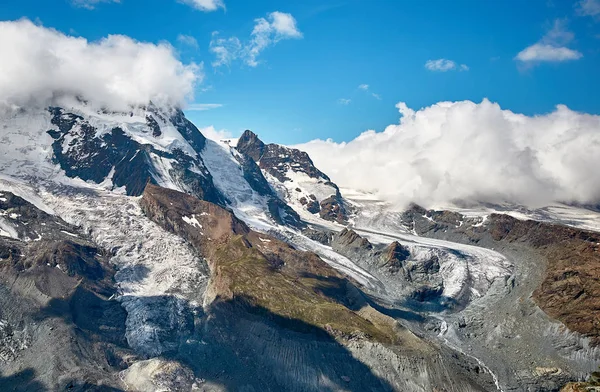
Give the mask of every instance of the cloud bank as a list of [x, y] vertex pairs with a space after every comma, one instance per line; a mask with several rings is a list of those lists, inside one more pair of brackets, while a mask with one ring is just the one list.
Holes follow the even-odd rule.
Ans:
[[68, 36], [58, 31], [36, 25], [28, 20], [0, 22], [0, 105], [23, 106], [56, 104], [62, 99], [78, 97], [100, 106], [116, 110], [125, 110], [131, 105], [147, 104], [151, 100], [158, 104], [182, 106], [187, 98], [191, 98], [195, 84], [202, 79], [201, 67], [193, 63], [184, 64], [178, 60], [173, 48], [167, 43], [156, 44], [139, 42], [123, 35], [111, 35], [96, 42], [90, 42], [85, 39]]
[[218, 141], [225, 139], [231, 139], [232, 137], [232, 133], [227, 130], [223, 130], [225, 129], [219, 130], [215, 129], [215, 127], [211, 125], [211, 126], [206, 127], [202, 128], [199, 128], [199, 131], [207, 138], [211, 140]]
[[290, 14], [276, 11], [268, 14], [266, 18], [259, 18], [255, 20], [255, 24], [249, 42], [243, 43], [238, 37], [221, 38], [218, 32], [213, 32], [213, 36], [210, 43], [209, 50], [215, 55], [216, 59], [211, 63], [215, 67], [219, 67], [224, 65], [229, 66], [234, 60], [241, 60], [249, 66], [255, 67], [259, 64], [258, 57], [266, 48], [286, 39], [301, 39], [303, 36], [297, 26], [296, 19]]
[[341, 186], [378, 193], [383, 198], [400, 206], [415, 202], [430, 207], [456, 202], [511, 202], [534, 206], [539, 206], [555, 201], [575, 202], [588, 204], [600, 202], [600, 177], [597, 172], [600, 165], [600, 116], [575, 112], [560, 104], [549, 114], [534, 116], [513, 113], [486, 99], [479, 103], [469, 101], [443, 102], [415, 111], [402, 102], [396, 105], [402, 116], [399, 124], [388, 126], [383, 132], [367, 131], [348, 143], [336, 143], [331, 140], [315, 140], [295, 147], [308, 152], [317, 166]]

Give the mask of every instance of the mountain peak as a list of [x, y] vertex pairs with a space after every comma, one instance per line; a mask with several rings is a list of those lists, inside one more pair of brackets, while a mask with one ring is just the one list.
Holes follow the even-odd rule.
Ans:
[[259, 161], [263, 154], [266, 146], [259, 138], [256, 134], [249, 130], [246, 130], [241, 136], [238, 141], [236, 147], [238, 151], [247, 155], [251, 157], [254, 161]]

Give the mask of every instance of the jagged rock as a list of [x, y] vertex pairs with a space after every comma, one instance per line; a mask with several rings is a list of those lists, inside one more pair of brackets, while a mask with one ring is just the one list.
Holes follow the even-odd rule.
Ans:
[[327, 230], [316, 230], [312, 228], [306, 228], [302, 230], [302, 234], [311, 239], [321, 243], [325, 245], [330, 245], [333, 235], [333, 233]]
[[345, 228], [335, 235], [336, 242], [337, 246], [343, 247], [356, 248], [363, 250], [369, 251], [374, 248], [371, 243], [366, 238], [359, 236], [354, 230]]
[[383, 266], [388, 268], [391, 273], [394, 274], [401, 270], [404, 266], [404, 262], [410, 257], [410, 251], [405, 247], [396, 241], [395, 241], [388, 245], [381, 255]]
[[326, 220], [335, 221], [339, 223], [343, 223], [347, 222], [347, 216], [345, 208], [338, 195], [334, 195], [320, 202], [320, 212], [319, 210], [320, 217]]
[[313, 214], [320, 213], [321, 209], [321, 207], [319, 203], [315, 200], [311, 200], [311, 201], [306, 203], [306, 210]]
[[[116, 125], [110, 131], [101, 133], [83, 117], [69, 112], [61, 108], [53, 107], [49, 109], [52, 116], [51, 123], [59, 129], [51, 129], [47, 132], [53, 139], [53, 161], [62, 168], [67, 176], [100, 183], [110, 179], [114, 187], [125, 187], [128, 195], [140, 196], [147, 182], [159, 183], [164, 181], [157, 166], [163, 165], [164, 160], [169, 161], [168, 175], [183, 188], [198, 197], [224, 205], [226, 200], [215, 187], [211, 176], [198, 154], [190, 155], [177, 148], [173, 148], [170, 152], [159, 149], [150, 144], [143, 144], [135, 140]], [[194, 125], [187, 120], [181, 111], [176, 110], [168, 120], [181, 134], [188, 143], [198, 152], [204, 147], [206, 140]], [[159, 136], [160, 127], [154, 115], [166, 122], [158, 113], [156, 108], [149, 108], [146, 115], [147, 131], [155, 137]]]
[[[299, 150], [285, 147], [275, 144], [265, 144], [253, 132], [246, 130], [238, 141], [236, 149], [254, 160], [261, 169], [281, 184], [289, 184], [289, 193], [298, 193], [289, 197], [296, 198], [310, 212], [314, 214], [319, 213], [321, 218], [342, 223], [347, 222], [348, 212], [338, 188], [329, 177], [315, 167], [307, 153]], [[289, 178], [290, 173], [300, 173], [313, 181], [314, 186], [324, 187], [330, 191], [323, 195], [319, 201], [312, 192], [305, 196], [302, 195], [303, 189], [293, 185], [293, 179]]]

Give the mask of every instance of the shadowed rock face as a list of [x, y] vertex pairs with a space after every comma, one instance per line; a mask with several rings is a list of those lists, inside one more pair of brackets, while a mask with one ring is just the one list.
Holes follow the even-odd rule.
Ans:
[[279, 197], [264, 177], [261, 170], [253, 159], [249, 156], [243, 153], [239, 153], [234, 156], [242, 167], [244, 179], [246, 180], [252, 189], [260, 195], [268, 197], [267, 205], [269, 213], [275, 222], [282, 225], [286, 225], [298, 228], [301, 228], [305, 226], [297, 212], [290, 207], [283, 201]]
[[[115, 126], [111, 131], [97, 136], [98, 130], [83, 117], [69, 112], [61, 108], [53, 107], [49, 109], [52, 116], [51, 122], [59, 129], [51, 129], [47, 132], [53, 139], [53, 161], [62, 168], [67, 176], [97, 183], [110, 179], [114, 187], [125, 187], [127, 194], [133, 196], [141, 195], [147, 182], [157, 183], [162, 181], [154, 160], [159, 159], [168, 160], [171, 164], [168, 170], [173, 181], [197, 197], [224, 205], [225, 199], [214, 186], [211, 176], [199, 155], [191, 156], [176, 148], [171, 152], [160, 150], [149, 144], [143, 144], [133, 139], [120, 128]], [[172, 124], [196, 152], [201, 151], [207, 141], [194, 125], [186, 119], [182, 112], [178, 110], [168, 119], [151, 107], [147, 109], [151, 114], [146, 115], [148, 138], [158, 137], [162, 134], [157, 119]]]
[[[45, 213], [23, 199], [8, 192], [0, 192], [0, 218], [3, 228], [11, 228], [15, 238], [0, 236], [0, 390], [64, 390], [81, 391], [96, 390], [119, 391], [121, 385], [116, 373], [125, 365], [123, 357], [131, 356], [125, 338], [125, 312], [118, 302], [109, 300], [116, 292], [113, 276], [115, 271], [110, 267], [106, 254], [76, 229], [59, 218]], [[104, 387], [96, 386], [99, 381]]]

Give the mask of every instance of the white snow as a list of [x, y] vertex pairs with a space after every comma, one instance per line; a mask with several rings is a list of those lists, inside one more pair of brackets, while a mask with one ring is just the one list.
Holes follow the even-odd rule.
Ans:
[[13, 226], [1, 216], [0, 217], [0, 236], [8, 237], [16, 239], [20, 239], [17, 232]]
[[215, 186], [229, 199], [230, 205], [236, 216], [244, 221], [251, 227], [263, 231], [267, 231], [276, 225], [267, 214], [267, 199], [254, 191], [243, 177], [243, 170], [241, 166], [234, 156], [237, 152], [229, 144], [210, 140], [206, 140], [206, 145], [202, 152], [202, 157], [207, 168], [211, 172]]
[[159, 297], [196, 297], [202, 303], [203, 289], [198, 289], [208, 281], [208, 269], [190, 247], [179, 237], [165, 231], [145, 217], [138, 204], [138, 199], [100, 190], [96, 194], [80, 193], [58, 194], [53, 191], [42, 189], [39, 192], [44, 203], [52, 207], [57, 214], [69, 223], [81, 227], [83, 232], [88, 233], [99, 246], [115, 253], [110, 262], [115, 265], [118, 271], [115, 276], [119, 291], [119, 300], [127, 311], [126, 334], [129, 345], [135, 348], [142, 348], [147, 352], [161, 353], [164, 349], [155, 325], [149, 325], [144, 321], [149, 313], [159, 311], [181, 311], [165, 309], [163, 310], [151, 309], [152, 303], [144, 302], [142, 298]]
[[61, 232], [70, 236], [75, 237], [80, 237], [76, 234], [72, 233], [62, 230], [61, 231]]
[[194, 215], [190, 217], [184, 216], [182, 218], [183, 221], [190, 225], [201, 229], [202, 227], [202, 226], [197, 219], [195, 215]]

